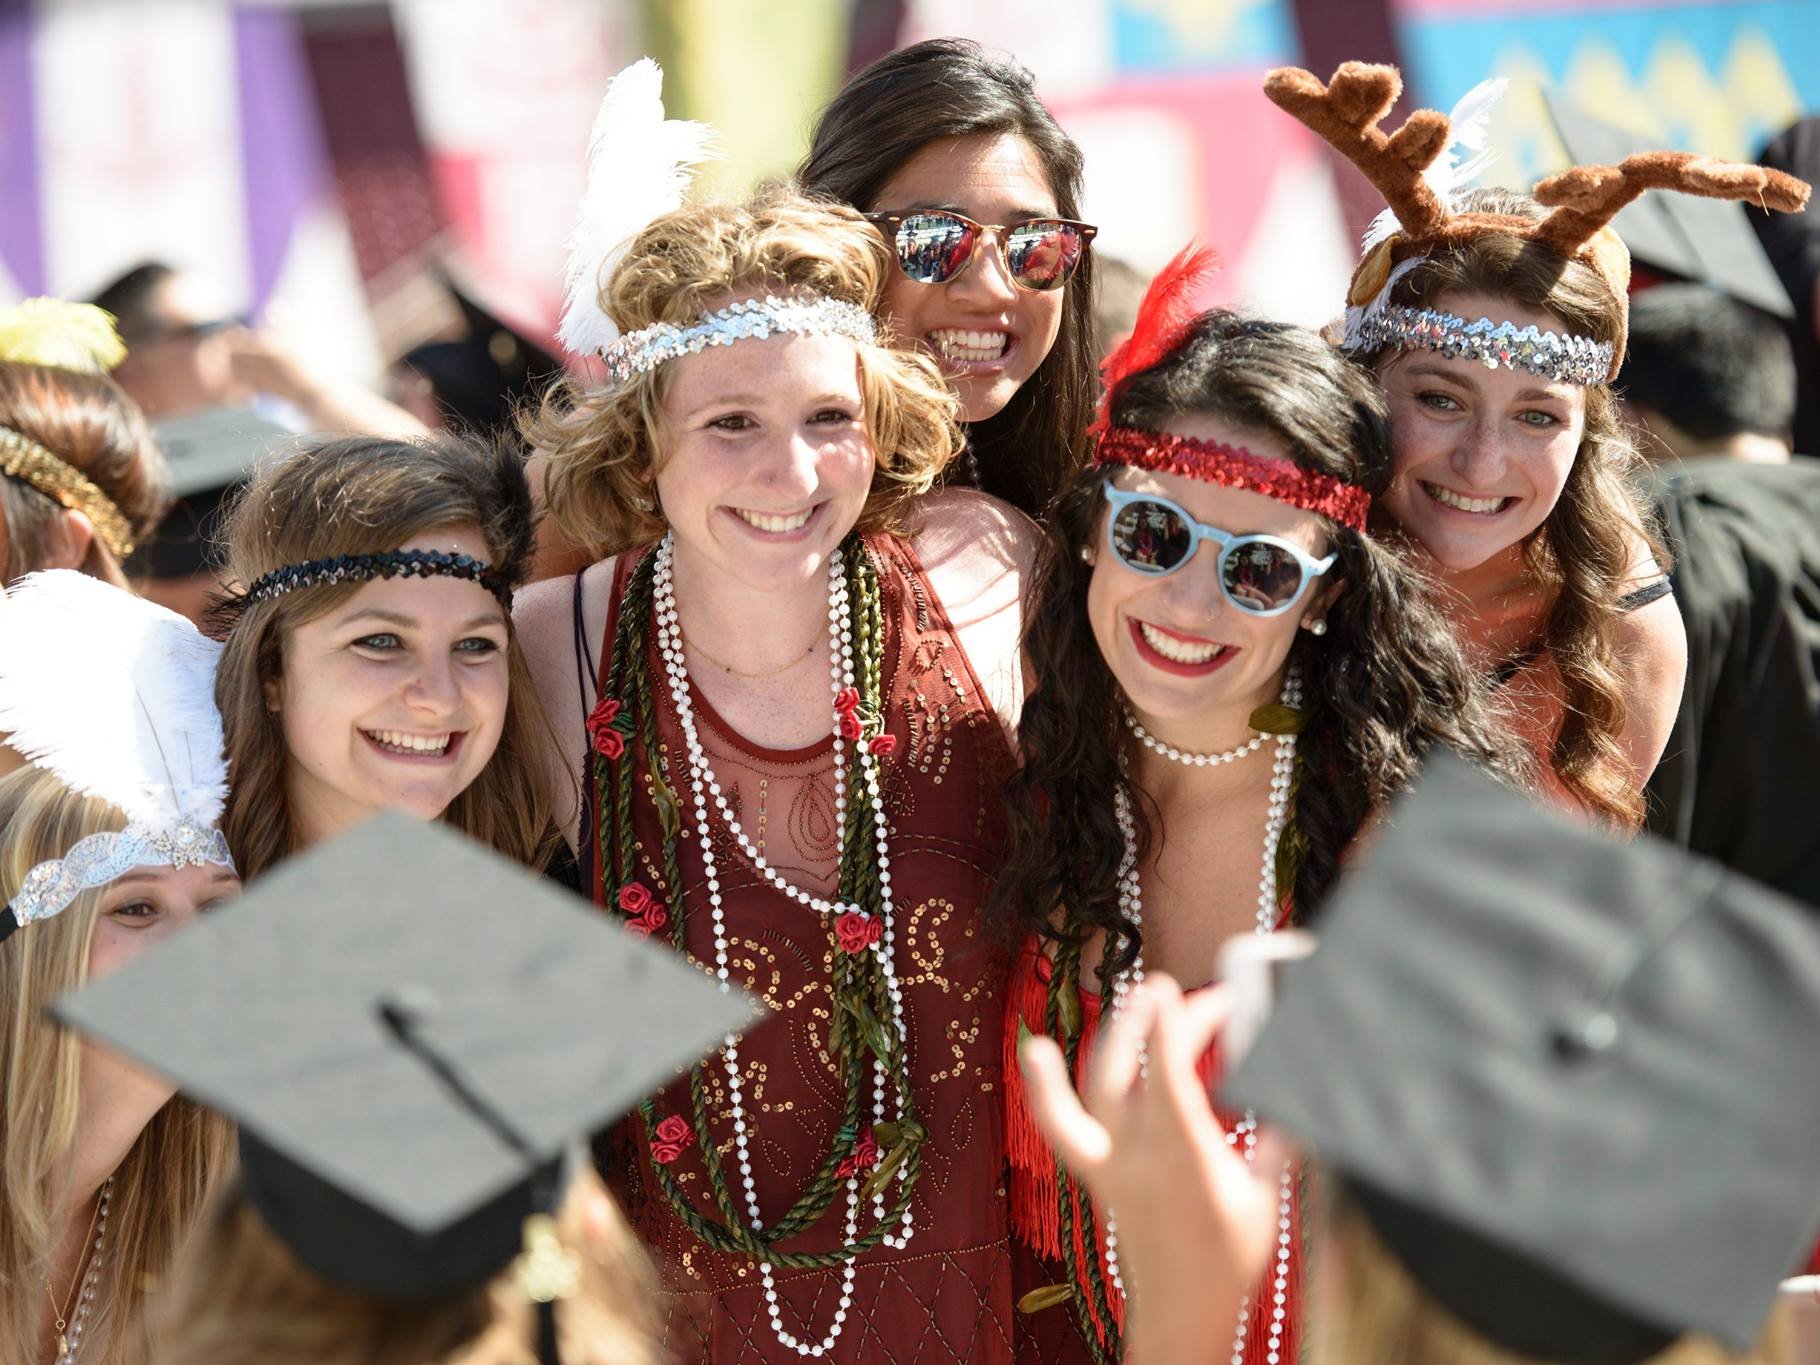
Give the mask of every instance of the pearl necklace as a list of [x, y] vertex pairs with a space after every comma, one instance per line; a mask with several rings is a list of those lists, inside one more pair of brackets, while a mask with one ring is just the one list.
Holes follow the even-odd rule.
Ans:
[[[1255, 933], [1274, 932], [1280, 912], [1276, 872], [1278, 851], [1287, 820], [1290, 789], [1293, 781], [1296, 735], [1278, 734], [1266, 818], [1262, 869], [1259, 881]], [[1279, 1362], [1287, 1315], [1287, 1286], [1292, 1244], [1293, 1171], [1286, 1169], [1280, 1183], [1277, 1250], [1275, 1256], [1267, 1360]], [[1124, 849], [1118, 876], [1120, 911], [1125, 920], [1141, 928], [1142, 903], [1134, 818], [1127, 794], [1122, 787], [1115, 793], [1115, 816], [1123, 835]], [[1174, 761], [1193, 764], [1229, 762], [1263, 743], [1264, 732], [1242, 749], [1211, 756], [1185, 755], [1148, 736], [1127, 712], [1128, 721], [1141, 741]], [[1108, 1014], [1117, 1015], [1133, 987], [1144, 979], [1141, 951], [1127, 970], [1112, 980]], [[1241, 1147], [1247, 1166], [1254, 1160], [1258, 1122], [1255, 1112], [1247, 1110], [1239, 1123], [1225, 1136], [1228, 1146]], [[1118, 1262], [1116, 1220], [1108, 1208], [1105, 1232], [1107, 1272], [1122, 1298], [1125, 1292]], [[1243, 1365], [1251, 1304], [1248, 1294], [1240, 1306], [1230, 1358], [1231, 1365]], [[1281, 695], [1282, 706], [1297, 709], [1302, 701], [1301, 680], [1293, 667], [1286, 675]]]
[[100, 1276], [104, 1261], [105, 1238], [114, 1177], [110, 1176], [102, 1185], [98, 1205], [93, 1246], [67, 1336], [60, 1333], [55, 1365], [74, 1365], [81, 1348], [84, 1332], [98, 1294]]
[[[667, 534], [655, 553], [653, 593], [659, 648], [685, 744], [715, 944], [715, 975], [722, 991], [731, 991], [728, 942], [717, 864], [710, 835], [709, 799], [746, 858], [773, 887], [824, 916], [865, 912], [862, 906], [818, 896], [787, 881], [766, 861], [735, 818], [702, 747], [695, 721], [673, 585], [674, 537]], [[907, 1049], [901, 986], [896, 973], [888, 831], [876, 758], [861, 742], [853, 742], [871, 811], [877, 856], [882, 938], [866, 951], [877, 952], [897, 1034]], [[828, 609], [832, 699], [856, 684], [844, 555], [838, 548], [828, 559]], [[843, 1265], [840, 1298], [827, 1335], [819, 1342], [798, 1339], [784, 1328], [770, 1261], [759, 1261], [764, 1297], [773, 1331], [784, 1346], [804, 1356], [826, 1356], [840, 1337], [852, 1300], [856, 1266], [852, 1258]], [[722, 1042], [736, 1157], [751, 1228], [763, 1228], [752, 1167], [736, 1038], [729, 1034]], [[846, 761], [836, 708], [831, 708], [833, 735], [834, 828], [846, 831]], [[864, 1172], [849, 1177], [846, 1234], [849, 1243], [856, 1237]], [[874, 1123], [889, 1122], [886, 1099], [887, 1077], [884, 1060], [874, 1059]], [[902, 1250], [914, 1232], [912, 1212], [906, 1207], [899, 1234], [883, 1236], [883, 1245]], [[883, 1188], [874, 1195], [874, 1212], [880, 1221], [887, 1215]], [[908, 1095], [897, 1096], [897, 1117], [900, 1122], [909, 1116]]]
[[1129, 710], [1125, 708], [1124, 717], [1127, 725], [1135, 737], [1149, 749], [1174, 762], [1193, 767], [1223, 765], [1242, 759], [1260, 748], [1270, 736], [1266, 731], [1257, 731], [1252, 739], [1239, 746], [1213, 754], [1192, 753], [1178, 749], [1150, 734]]

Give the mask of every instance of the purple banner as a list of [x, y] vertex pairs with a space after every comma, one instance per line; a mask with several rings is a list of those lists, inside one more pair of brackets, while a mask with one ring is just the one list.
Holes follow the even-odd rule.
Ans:
[[261, 5], [235, 5], [233, 15], [236, 74], [241, 114], [241, 150], [246, 212], [251, 312], [260, 312], [272, 294], [300, 219], [319, 195], [328, 192], [327, 162], [303, 45], [294, 15], [286, 9]]
[[30, 0], [0, 0], [0, 260], [26, 296], [45, 293], [46, 289], [37, 123], [34, 106], [35, 90], [32, 55], [32, 16]]

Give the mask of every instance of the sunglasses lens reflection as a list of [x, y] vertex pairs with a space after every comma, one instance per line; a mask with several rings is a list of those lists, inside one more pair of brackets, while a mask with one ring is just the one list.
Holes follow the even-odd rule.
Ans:
[[909, 278], [923, 284], [942, 283], [953, 277], [968, 261], [975, 247], [975, 233], [969, 224], [955, 216], [943, 213], [920, 213], [907, 216], [899, 225], [896, 236], [896, 249], [900, 267]]
[[1010, 231], [1007, 247], [1008, 266], [1015, 280], [1026, 288], [1041, 291], [1051, 290], [1064, 284], [1074, 272], [1082, 254], [1083, 242], [1079, 230], [1070, 224], [1054, 221], [1037, 220], [1021, 224]]
[[1111, 540], [1115, 551], [1126, 566], [1139, 573], [1158, 574], [1169, 572], [1179, 566], [1191, 552], [1194, 543], [1191, 529], [1173, 509], [1164, 504], [1150, 501], [1138, 501], [1126, 505], [1116, 513], [1111, 526]]
[[1293, 601], [1302, 586], [1303, 576], [1301, 565], [1287, 548], [1265, 541], [1240, 541], [1233, 544], [1226, 556], [1224, 567], [1224, 586], [1232, 601], [1241, 608], [1259, 612], [1273, 611]]

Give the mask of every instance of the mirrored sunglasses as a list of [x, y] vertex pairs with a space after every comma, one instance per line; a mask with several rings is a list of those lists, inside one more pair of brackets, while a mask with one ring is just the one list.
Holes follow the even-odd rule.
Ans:
[[894, 248], [899, 266], [907, 277], [921, 284], [943, 284], [959, 276], [973, 260], [984, 236], [997, 235], [1009, 275], [1022, 289], [1047, 292], [1065, 284], [1075, 271], [1098, 228], [1081, 222], [1059, 218], [1034, 218], [1007, 225], [983, 224], [947, 210], [923, 210], [907, 214], [870, 213], [865, 216], [883, 231]]
[[1107, 546], [1123, 566], [1149, 577], [1164, 577], [1187, 565], [1204, 539], [1218, 546], [1218, 581], [1225, 598], [1238, 610], [1260, 617], [1276, 616], [1294, 607], [1312, 581], [1328, 572], [1337, 558], [1332, 554], [1316, 560], [1288, 541], [1264, 534], [1237, 535], [1199, 522], [1176, 503], [1157, 495], [1117, 489], [1108, 481], [1102, 487], [1110, 510], [1107, 525]]

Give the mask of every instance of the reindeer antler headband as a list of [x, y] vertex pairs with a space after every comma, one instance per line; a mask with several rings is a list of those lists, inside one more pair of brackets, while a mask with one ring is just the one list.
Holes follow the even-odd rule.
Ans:
[[[1369, 250], [1355, 272], [1348, 295], [1347, 350], [1376, 350], [1386, 345], [1419, 346], [1583, 383], [1608, 382], [1618, 374], [1626, 348], [1630, 255], [1610, 223], [1619, 211], [1648, 190], [1670, 190], [1719, 199], [1746, 200], [1766, 209], [1795, 212], [1807, 203], [1809, 185], [1780, 171], [1671, 151], [1638, 153], [1613, 166], [1577, 166], [1537, 184], [1533, 197], [1553, 212], [1540, 219], [1481, 212], [1457, 213], [1424, 175], [1447, 148], [1455, 130], [1448, 116], [1429, 109], [1415, 111], [1393, 135], [1378, 126], [1402, 92], [1401, 76], [1392, 66], [1344, 63], [1326, 85], [1302, 68], [1276, 68], [1265, 77], [1266, 96], [1344, 154], [1384, 196], [1397, 229]], [[1483, 320], [1473, 323], [1436, 311], [1393, 307], [1388, 298], [1397, 278], [1422, 258], [1491, 234], [1507, 234], [1588, 266], [1608, 290], [1619, 320], [1615, 341], [1604, 343]]]

